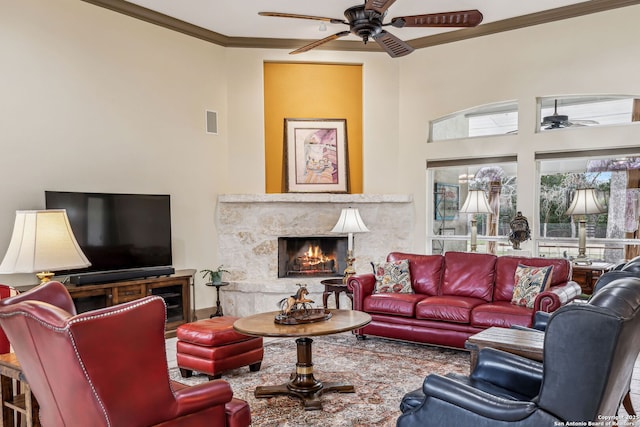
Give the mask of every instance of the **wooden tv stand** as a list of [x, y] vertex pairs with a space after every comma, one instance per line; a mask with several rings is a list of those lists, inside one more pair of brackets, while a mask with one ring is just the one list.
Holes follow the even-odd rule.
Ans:
[[[193, 284], [195, 269], [177, 270], [174, 274], [167, 276], [153, 277], [96, 284], [76, 285], [65, 285], [74, 301], [77, 312], [81, 313], [114, 305], [135, 300], [150, 295], [156, 295], [164, 298], [167, 308], [167, 321], [165, 331], [165, 337], [174, 337], [178, 326], [191, 321], [190, 294], [190, 288]], [[23, 291], [33, 286], [19, 287], [18, 291]]]

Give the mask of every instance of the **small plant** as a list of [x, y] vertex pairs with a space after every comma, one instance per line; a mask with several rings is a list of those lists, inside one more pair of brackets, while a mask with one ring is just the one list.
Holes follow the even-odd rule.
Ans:
[[229, 273], [229, 271], [224, 269], [222, 264], [214, 270], [207, 269], [199, 271], [204, 274], [202, 275], [203, 279], [208, 277], [209, 282], [213, 284], [221, 283], [222, 281], [222, 273], [224, 272]]

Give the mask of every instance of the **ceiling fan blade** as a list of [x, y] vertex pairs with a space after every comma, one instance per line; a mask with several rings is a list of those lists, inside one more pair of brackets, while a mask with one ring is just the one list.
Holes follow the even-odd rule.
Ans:
[[380, 14], [384, 14], [388, 9], [396, 0], [366, 0], [365, 6], [365, 10], [373, 10]]
[[351, 33], [348, 31], [344, 31], [313, 42], [295, 50], [289, 53], [292, 54], [296, 54], [305, 52], [317, 47], [321, 45], [336, 39], [349, 35]]
[[427, 14], [400, 17], [396, 17], [391, 20], [391, 25], [399, 28], [406, 27], [474, 27], [480, 24], [483, 20], [483, 16], [481, 12], [477, 10], [468, 10], [464, 11], [448, 12], [443, 13]]
[[292, 18], [303, 19], [316, 20], [328, 22], [335, 24], [349, 24], [346, 21], [339, 19], [324, 17], [315, 16], [307, 15], [302, 15], [285, 13], [275, 12], [259, 12], [258, 14], [261, 16], [275, 17]]
[[404, 56], [409, 54], [414, 51], [414, 48], [412, 47], [404, 41], [398, 38], [392, 34], [384, 30], [383, 30], [378, 34], [372, 37], [390, 56], [394, 58]]
[[573, 125], [583, 126], [596, 125], [600, 123], [596, 121], [588, 119], [577, 119], [575, 120], [570, 120], [570, 123]]

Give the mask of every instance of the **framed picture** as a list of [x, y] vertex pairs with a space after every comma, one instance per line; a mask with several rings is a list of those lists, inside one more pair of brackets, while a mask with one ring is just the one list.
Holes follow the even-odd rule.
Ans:
[[459, 186], [454, 184], [436, 183], [435, 186], [434, 209], [435, 215], [435, 220], [453, 220], [459, 212]]
[[284, 130], [286, 181], [286, 192], [345, 193], [349, 192], [347, 146], [346, 119], [297, 119], [285, 118]]

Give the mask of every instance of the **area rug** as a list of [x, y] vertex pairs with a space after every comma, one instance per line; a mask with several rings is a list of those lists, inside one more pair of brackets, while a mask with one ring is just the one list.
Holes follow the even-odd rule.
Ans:
[[[404, 394], [421, 387], [424, 379], [428, 374], [453, 372], [465, 374], [469, 372], [469, 353], [462, 351], [374, 338], [359, 341], [350, 333], [313, 338], [313, 358], [315, 379], [327, 382], [343, 381], [355, 386], [356, 393], [343, 393], [329, 392], [322, 396], [322, 410], [305, 411], [299, 399], [286, 396], [256, 399], [253, 394], [256, 386], [281, 384], [287, 382], [296, 362], [296, 345], [294, 339], [279, 339], [265, 343], [263, 363], [260, 372], [250, 372], [247, 367], [229, 371], [221, 377], [229, 382], [236, 397], [247, 401], [250, 405], [254, 427], [301, 427], [316, 426], [349, 427], [394, 426], [400, 413], [399, 404]], [[177, 368], [173, 368], [170, 373], [172, 379], [191, 385], [207, 381], [206, 375], [199, 374], [187, 379], [181, 377]]]

